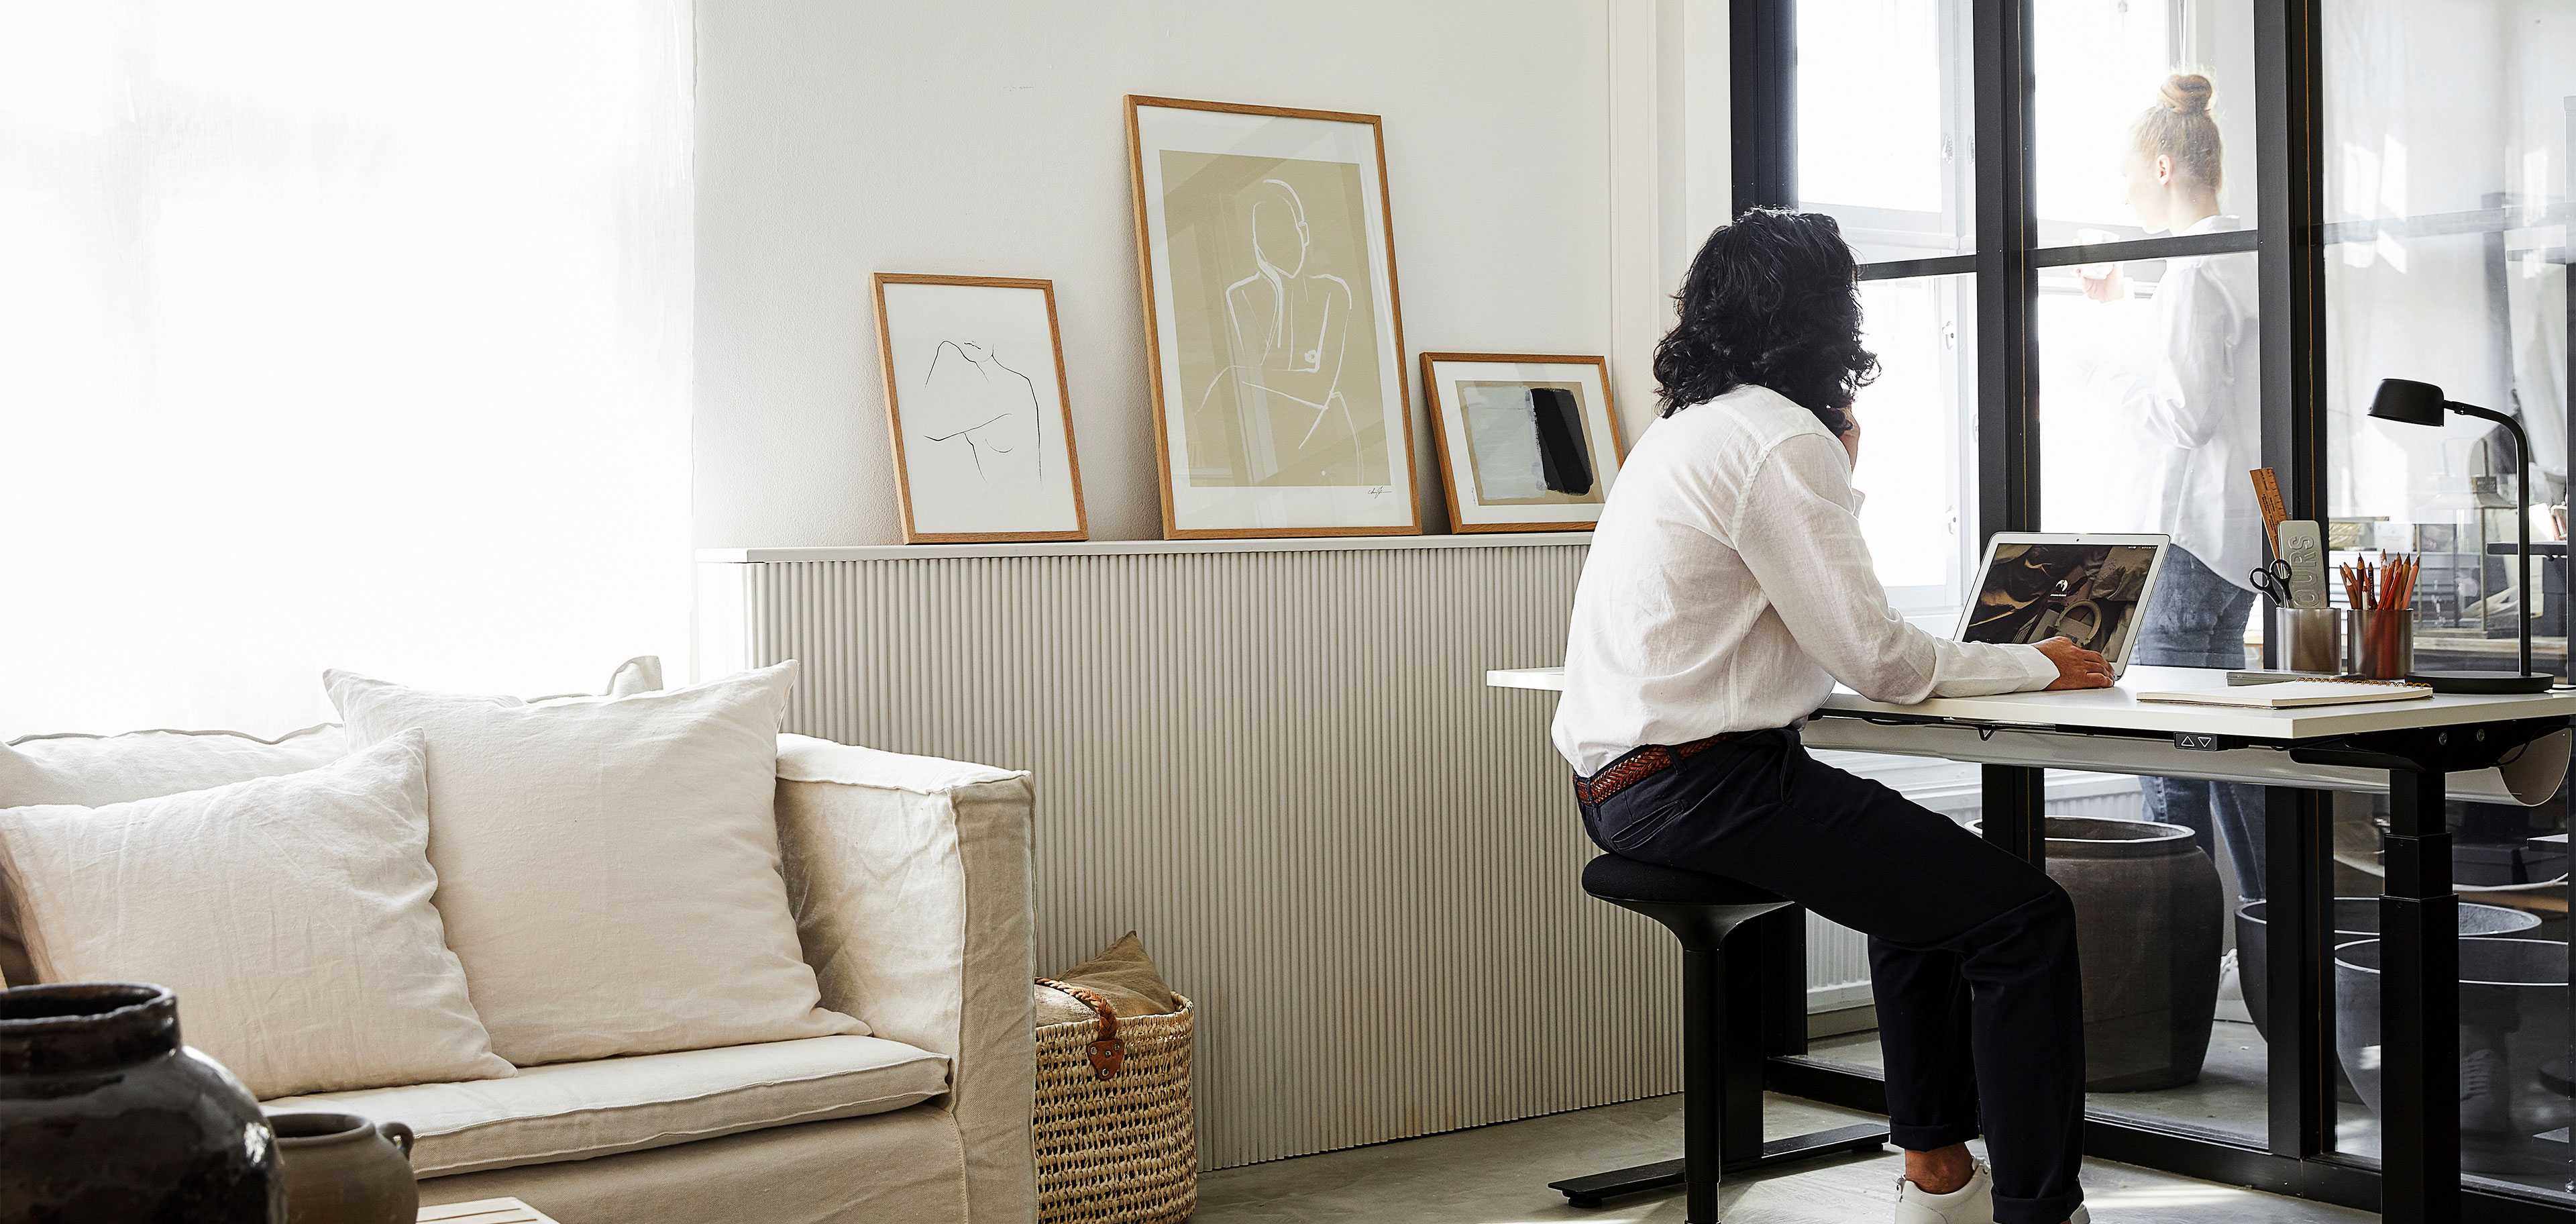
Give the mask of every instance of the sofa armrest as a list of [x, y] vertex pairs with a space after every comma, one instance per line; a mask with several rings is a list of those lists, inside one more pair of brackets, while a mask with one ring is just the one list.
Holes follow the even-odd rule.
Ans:
[[796, 734], [779, 738], [776, 804], [785, 880], [804, 955], [816, 972], [824, 1006], [861, 1018], [876, 1034], [951, 1057], [951, 1092], [943, 1099], [958, 1128], [965, 1159], [968, 1216], [978, 1222], [1034, 1219], [1035, 1183], [1031, 1127], [1034, 1087], [1031, 841], [1034, 790], [1023, 772], [846, 746]]

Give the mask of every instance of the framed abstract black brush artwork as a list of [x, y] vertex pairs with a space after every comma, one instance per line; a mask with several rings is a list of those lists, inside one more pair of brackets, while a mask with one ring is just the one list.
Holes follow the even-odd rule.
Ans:
[[1082, 540], [1087, 534], [1051, 281], [1031, 279], [879, 273], [875, 278], [879, 342], [903, 525], [907, 543]]
[[1433, 352], [1420, 357], [1452, 526], [1458, 532], [1589, 530], [1597, 521], [1624, 454], [1619, 426], [1607, 384], [1605, 358], [1592, 356]]

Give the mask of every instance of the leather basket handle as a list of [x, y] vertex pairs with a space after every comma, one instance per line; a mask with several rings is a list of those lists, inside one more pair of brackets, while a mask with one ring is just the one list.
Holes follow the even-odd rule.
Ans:
[[1113, 1010], [1101, 996], [1085, 988], [1053, 979], [1037, 978], [1036, 984], [1065, 994], [1082, 1003], [1094, 1012], [1100, 1021], [1099, 1037], [1086, 1049], [1096, 1079], [1105, 1080], [1112, 1078], [1123, 1066], [1124, 1044], [1117, 1036], [1118, 1020]]

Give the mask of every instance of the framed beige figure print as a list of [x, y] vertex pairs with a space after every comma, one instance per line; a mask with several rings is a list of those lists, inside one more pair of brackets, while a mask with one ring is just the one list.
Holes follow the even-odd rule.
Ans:
[[1424, 353], [1420, 360], [1453, 530], [1460, 532], [1588, 530], [1596, 523], [1625, 452], [1607, 384], [1605, 358], [1593, 356], [1451, 353]]
[[1404, 365], [1382, 139], [1376, 116], [1130, 96], [1127, 115], [1166, 538], [1418, 534], [1408, 382]]
[[874, 277], [880, 352], [906, 542], [1083, 540], [1088, 537], [1050, 280], [879, 273]]

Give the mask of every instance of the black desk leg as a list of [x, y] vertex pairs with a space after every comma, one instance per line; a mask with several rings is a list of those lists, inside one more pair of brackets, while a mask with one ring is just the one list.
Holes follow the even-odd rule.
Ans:
[[2332, 1147], [2336, 1103], [2333, 1091], [2337, 1060], [2332, 1048], [2332, 993], [2325, 932], [2331, 930], [2332, 862], [2330, 849], [2332, 805], [2325, 793], [2273, 786], [2264, 788], [2270, 972], [2268, 979], [2268, 1148], [2272, 1155], [2304, 1160]]
[[2384, 842], [2385, 879], [2381, 904], [2382, 1215], [2389, 1224], [2456, 1224], [2461, 1220], [2458, 995], [2458, 899], [2453, 890], [2450, 835], [2446, 823], [2444, 776], [2440, 771], [2391, 770], [2391, 828]]

